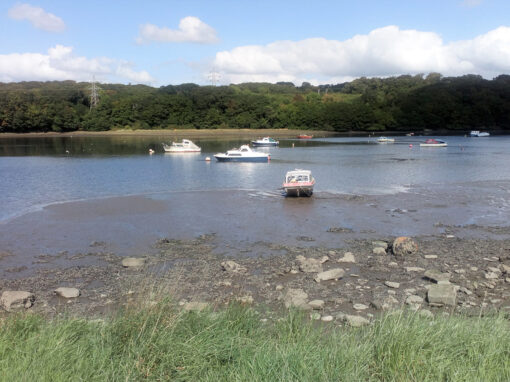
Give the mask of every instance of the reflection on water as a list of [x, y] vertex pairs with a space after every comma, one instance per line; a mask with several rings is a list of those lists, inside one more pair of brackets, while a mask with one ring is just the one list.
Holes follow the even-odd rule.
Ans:
[[[193, 139], [202, 149], [202, 153], [163, 154], [161, 143], [173, 141], [167, 136], [127, 136], [81, 137], [21, 138], [0, 139], [0, 192], [2, 196], [1, 221], [56, 202], [118, 196], [162, 193], [172, 191], [251, 190], [262, 195], [278, 195], [285, 172], [295, 168], [311, 169], [316, 179], [315, 198], [327, 193], [333, 195], [356, 194], [397, 194], [421, 185], [436, 184], [456, 185], [465, 182], [487, 182], [510, 180], [510, 139], [506, 137], [494, 137], [479, 139], [460, 137], [443, 137], [450, 145], [445, 148], [420, 148], [418, 144], [422, 137], [397, 137], [395, 144], [381, 145], [376, 143], [376, 138], [331, 138], [316, 140], [280, 139], [280, 147], [262, 149], [271, 154], [271, 163], [217, 163], [211, 155], [248, 143], [248, 139], [215, 140], [209, 139]], [[147, 154], [150, 147], [157, 151], [154, 155]], [[212, 158], [211, 162], [204, 161], [207, 156]]]

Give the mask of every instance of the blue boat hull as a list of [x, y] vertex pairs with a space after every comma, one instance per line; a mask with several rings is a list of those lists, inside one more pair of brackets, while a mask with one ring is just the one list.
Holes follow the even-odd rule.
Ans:
[[253, 158], [247, 157], [226, 158], [218, 157], [214, 157], [220, 162], [267, 162], [270, 160], [266, 157], [251, 157]]
[[279, 145], [279, 143], [257, 143], [254, 141], [252, 141], [252, 145], [258, 147], [274, 147]]

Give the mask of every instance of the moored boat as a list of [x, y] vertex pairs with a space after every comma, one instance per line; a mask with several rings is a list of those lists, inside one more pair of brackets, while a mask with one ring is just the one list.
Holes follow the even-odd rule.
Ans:
[[296, 137], [299, 139], [312, 139], [313, 137], [313, 135], [301, 134]]
[[447, 145], [447, 143], [445, 141], [436, 139], [427, 139], [425, 142], [421, 143], [420, 142], [420, 147], [446, 147]]
[[377, 140], [378, 143], [394, 143], [395, 141], [395, 139], [393, 138], [383, 137], [379, 137]]
[[482, 132], [478, 130], [474, 130], [470, 132], [470, 136], [473, 137], [486, 137], [490, 136], [490, 133], [486, 132]]
[[287, 196], [311, 196], [313, 193], [313, 189], [315, 184], [315, 180], [312, 175], [310, 170], [295, 169], [286, 173], [283, 185], [283, 188]]
[[265, 137], [260, 139], [251, 141], [252, 145], [255, 146], [268, 147], [277, 146], [279, 145], [279, 141], [277, 141], [274, 139], [270, 137]]
[[199, 147], [191, 141], [183, 138], [182, 142], [172, 142], [171, 146], [164, 143], [162, 144], [165, 151], [166, 152], [172, 153], [193, 152], [200, 152], [201, 148]]
[[235, 148], [224, 153], [220, 153], [213, 155], [217, 160], [221, 162], [268, 162], [270, 159], [270, 155], [265, 153], [254, 151], [247, 145], [242, 145], [239, 149]]

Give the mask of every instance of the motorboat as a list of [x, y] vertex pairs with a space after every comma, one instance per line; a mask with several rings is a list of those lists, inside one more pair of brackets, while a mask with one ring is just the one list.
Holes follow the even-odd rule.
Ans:
[[299, 139], [312, 139], [313, 137], [313, 135], [301, 134], [296, 137]]
[[164, 143], [162, 144], [165, 151], [166, 152], [173, 153], [194, 152], [200, 152], [201, 148], [199, 147], [191, 141], [187, 139], [183, 139], [182, 142], [172, 142], [172, 144], [168, 145]]
[[446, 142], [442, 140], [432, 139], [427, 139], [424, 143], [420, 143], [420, 147], [446, 147], [447, 145], [447, 143]]
[[490, 133], [486, 132], [482, 132], [478, 130], [474, 130], [470, 132], [470, 137], [486, 137], [490, 136]]
[[395, 141], [395, 139], [393, 138], [383, 137], [379, 137], [377, 140], [378, 143], [394, 143]]
[[251, 142], [253, 146], [268, 147], [278, 146], [279, 145], [279, 141], [277, 141], [274, 139], [270, 137], [265, 137], [260, 139], [251, 141]]
[[313, 193], [313, 189], [315, 184], [315, 180], [312, 175], [310, 170], [295, 169], [286, 173], [285, 178], [283, 185], [283, 188], [287, 196], [311, 196]]
[[242, 145], [239, 149], [235, 148], [224, 153], [220, 153], [213, 155], [217, 160], [221, 162], [266, 162], [270, 161], [270, 155], [266, 153], [257, 152], [252, 150], [248, 145]]

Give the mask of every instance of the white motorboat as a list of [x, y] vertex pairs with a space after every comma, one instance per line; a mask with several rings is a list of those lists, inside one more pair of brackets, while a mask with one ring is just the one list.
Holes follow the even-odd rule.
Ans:
[[379, 137], [377, 140], [378, 143], [394, 143], [395, 141], [395, 139], [393, 138], [383, 137]]
[[251, 141], [252, 145], [255, 146], [268, 147], [277, 146], [279, 145], [279, 141], [277, 141], [274, 139], [270, 137], [264, 137], [264, 138], [256, 140]]
[[445, 141], [441, 140], [431, 139], [427, 139], [424, 143], [420, 143], [420, 147], [446, 147], [447, 145], [447, 143]]
[[470, 137], [486, 137], [490, 136], [490, 133], [486, 132], [482, 132], [478, 130], [474, 130], [470, 132]]
[[286, 196], [311, 196], [313, 193], [313, 189], [315, 184], [315, 180], [312, 175], [310, 170], [295, 169], [286, 173], [285, 178], [283, 185], [283, 189], [285, 190]]
[[171, 146], [164, 143], [162, 144], [165, 151], [166, 152], [173, 153], [194, 152], [200, 152], [201, 148], [199, 147], [191, 141], [183, 138], [182, 142], [172, 142]]
[[242, 145], [239, 149], [235, 148], [224, 153], [220, 153], [213, 155], [217, 160], [221, 162], [266, 162], [270, 161], [270, 155], [265, 153], [254, 151], [247, 145]]

